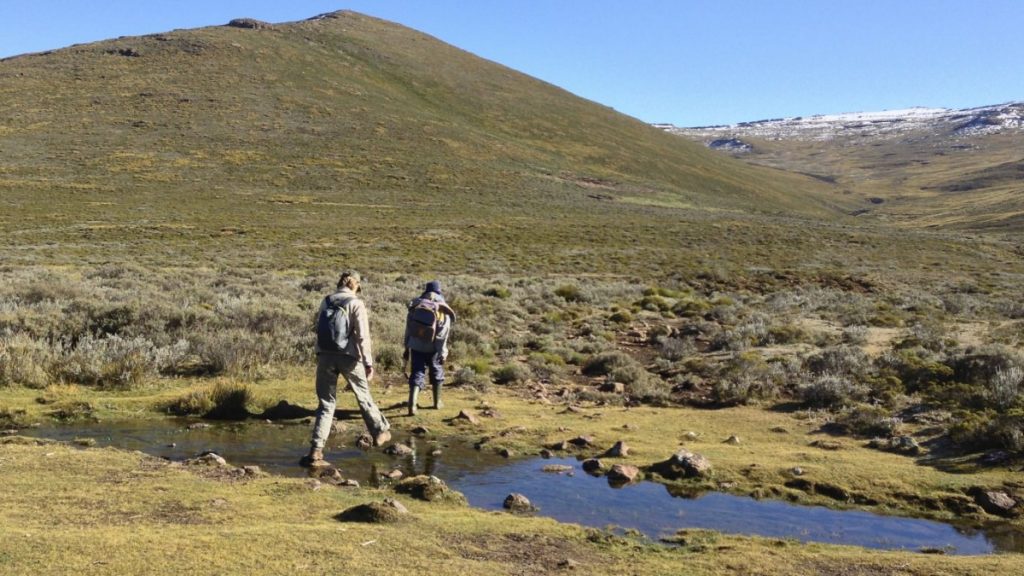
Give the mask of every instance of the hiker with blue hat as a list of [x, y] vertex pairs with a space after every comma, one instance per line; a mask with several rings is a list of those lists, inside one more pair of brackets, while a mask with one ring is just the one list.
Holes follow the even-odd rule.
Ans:
[[432, 388], [434, 410], [443, 407], [441, 400], [441, 390], [445, 377], [443, 365], [448, 356], [448, 339], [456, 317], [455, 313], [445, 301], [440, 281], [432, 280], [425, 284], [423, 294], [410, 302], [406, 325], [403, 360], [410, 362], [409, 381], [408, 415], [416, 415], [419, 392], [424, 388], [428, 375]]

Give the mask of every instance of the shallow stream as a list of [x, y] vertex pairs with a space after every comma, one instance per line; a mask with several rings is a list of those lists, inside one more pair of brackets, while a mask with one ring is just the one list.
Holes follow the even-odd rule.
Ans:
[[[380, 485], [383, 475], [397, 468], [407, 475], [433, 474], [464, 494], [473, 506], [486, 509], [501, 509], [504, 498], [513, 491], [526, 495], [539, 509], [538, 514], [581, 525], [618, 530], [635, 529], [654, 539], [673, 535], [678, 529], [699, 528], [731, 533], [886, 549], [941, 550], [951, 554], [985, 554], [997, 552], [1024, 552], [1024, 534], [1011, 530], [978, 531], [935, 521], [879, 515], [860, 511], [843, 511], [711, 492], [692, 498], [673, 496], [664, 486], [648, 481], [613, 489], [604, 478], [588, 476], [574, 458], [509, 460], [485, 450], [476, 450], [464, 440], [442, 437], [412, 438], [398, 431], [394, 438], [415, 448], [411, 457], [395, 458], [376, 450], [366, 452], [340, 444], [353, 441], [356, 433], [351, 430], [333, 435], [324, 455], [347, 476], [365, 485]], [[310, 430], [309, 424], [293, 425], [259, 422], [206, 425], [184, 420], [166, 420], [42, 427], [23, 432], [28, 435], [67, 441], [91, 438], [99, 445], [134, 450], [173, 460], [183, 460], [208, 450], [216, 452], [234, 466], [257, 465], [269, 473], [301, 477], [307, 473], [297, 462], [306, 449]], [[572, 470], [559, 473], [544, 472], [543, 467], [552, 465], [572, 466]]]

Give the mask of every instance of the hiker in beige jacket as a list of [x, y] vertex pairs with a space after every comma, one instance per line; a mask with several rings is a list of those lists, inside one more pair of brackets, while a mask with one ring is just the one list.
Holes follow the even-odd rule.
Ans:
[[369, 381], [374, 375], [372, 349], [367, 308], [358, 295], [361, 288], [361, 277], [356, 271], [345, 271], [337, 283], [338, 292], [327, 296], [322, 303], [318, 314], [316, 351], [317, 355], [316, 389], [318, 404], [309, 453], [301, 462], [308, 466], [325, 466], [323, 450], [332, 426], [337, 400], [337, 385], [339, 376], [343, 376], [355, 395], [360, 412], [375, 445], [381, 445], [391, 439], [390, 425], [375, 403], [369, 389]]

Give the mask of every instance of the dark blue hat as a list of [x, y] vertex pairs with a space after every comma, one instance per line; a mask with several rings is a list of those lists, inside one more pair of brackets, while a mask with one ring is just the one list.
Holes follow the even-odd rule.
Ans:
[[440, 282], [436, 280], [432, 280], [425, 284], [425, 292], [433, 292], [438, 294], [442, 294], [442, 290]]

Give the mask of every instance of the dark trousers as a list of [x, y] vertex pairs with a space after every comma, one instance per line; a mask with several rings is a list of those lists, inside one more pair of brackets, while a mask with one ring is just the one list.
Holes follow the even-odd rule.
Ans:
[[411, 370], [409, 378], [409, 386], [424, 389], [428, 371], [431, 384], [438, 387], [444, 383], [444, 369], [440, 353], [427, 353], [411, 350]]

